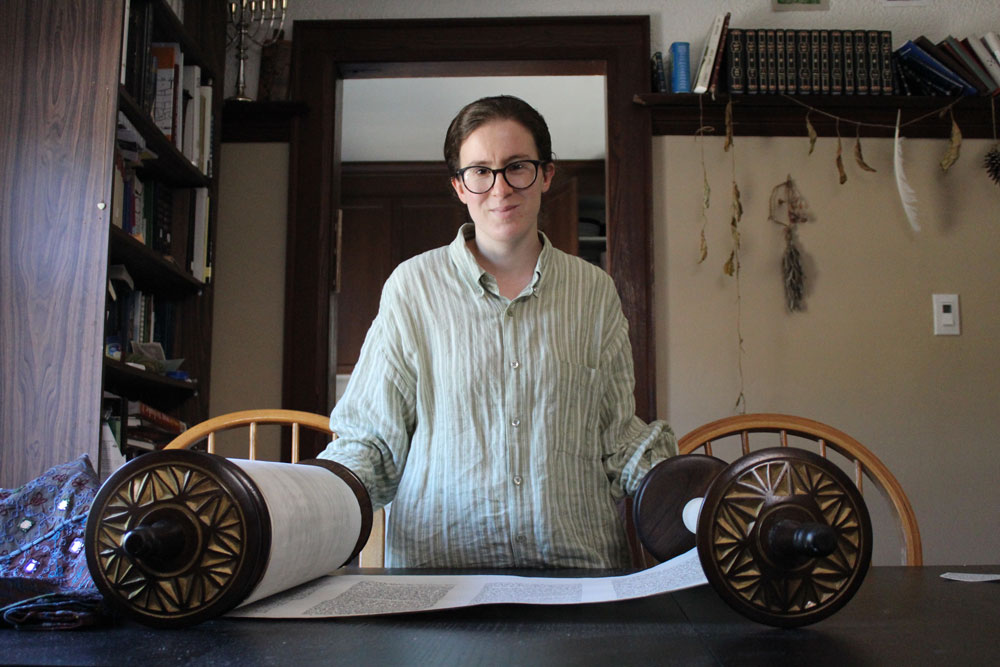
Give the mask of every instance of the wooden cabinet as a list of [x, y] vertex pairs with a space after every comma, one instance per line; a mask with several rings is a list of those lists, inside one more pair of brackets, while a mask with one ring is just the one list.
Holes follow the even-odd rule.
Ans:
[[[5, 133], [0, 149], [4, 196], [0, 208], [0, 416], [0, 487], [13, 487], [34, 478], [50, 467], [86, 453], [98, 464], [102, 396], [105, 388], [143, 396], [188, 419], [207, 415], [207, 378], [211, 331], [211, 289], [193, 282], [163, 257], [112, 231], [114, 154], [118, 108], [139, 117], [120, 86], [125, 0], [16, 0], [0, 3], [0, 42], [6, 45], [0, 60], [0, 88], [13, 93], [0, 96], [0, 121]], [[105, 322], [109, 261], [134, 267], [134, 279], [182, 303], [178, 331], [179, 352], [199, 380], [195, 392], [116, 363], [104, 364]], [[184, 24], [174, 17], [163, 0], [150, 0], [155, 14], [155, 40], [167, 41], [176, 36], [221, 83], [225, 37], [225, 3], [187, 0]], [[146, 125], [142, 130], [158, 159], [149, 163], [149, 173], [177, 185], [194, 183], [215, 190], [214, 178], [193, 175]], [[216, 86], [215, 117], [220, 117], [221, 89]], [[130, 0], [131, 10], [141, 0]]]

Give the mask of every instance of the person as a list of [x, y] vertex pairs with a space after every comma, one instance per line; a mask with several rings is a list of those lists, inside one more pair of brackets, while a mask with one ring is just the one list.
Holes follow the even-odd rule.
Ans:
[[633, 363], [627, 325], [613, 281], [601, 268], [555, 249], [539, 228], [540, 202], [555, 173], [550, 134], [542, 115], [518, 97], [500, 96], [480, 99], [462, 108], [448, 129], [443, 150], [454, 190], [473, 222], [463, 225], [452, 243], [401, 262], [385, 283], [378, 310], [344, 394], [331, 413], [331, 428], [339, 436], [319, 455], [353, 469], [367, 488], [376, 509], [392, 501], [386, 540], [386, 567], [501, 568], [541, 567], [626, 568], [631, 558], [616, 501], [634, 491], [653, 464], [676, 453], [675, 437], [666, 422], [645, 423], [635, 416]]

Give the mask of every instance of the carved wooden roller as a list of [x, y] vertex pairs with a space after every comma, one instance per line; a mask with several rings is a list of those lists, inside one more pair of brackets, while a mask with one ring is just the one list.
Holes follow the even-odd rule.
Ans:
[[167, 450], [145, 454], [120, 468], [103, 484], [92, 505], [86, 528], [86, 552], [90, 573], [103, 596], [125, 616], [153, 627], [177, 627], [191, 625], [223, 614], [232, 609], [327, 574], [353, 559], [368, 540], [372, 524], [371, 504], [366, 491], [351, 470], [330, 461], [309, 461], [293, 464], [233, 460], [190, 450]]
[[[796, 627], [820, 621], [844, 606], [859, 588], [870, 563], [872, 544], [871, 521], [862, 496], [849, 477], [827, 459], [806, 450], [782, 447], [754, 451], [729, 465], [715, 457], [690, 454], [662, 461], [648, 473], [635, 497], [634, 513], [637, 532], [646, 550], [661, 562], [696, 546], [707, 579], [725, 601], [738, 612], [758, 622], [781, 627]], [[694, 534], [683, 526], [682, 515], [698, 513]]]

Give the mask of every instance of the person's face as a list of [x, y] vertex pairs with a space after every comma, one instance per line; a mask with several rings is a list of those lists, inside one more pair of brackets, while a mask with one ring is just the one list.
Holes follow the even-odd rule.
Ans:
[[[467, 206], [476, 229], [477, 242], [508, 245], [513, 245], [531, 235], [537, 234], [541, 194], [549, 189], [555, 166], [549, 163], [540, 166], [538, 176], [532, 185], [524, 189], [513, 189], [499, 172], [492, 188], [485, 193], [477, 194], [470, 192], [459, 178], [453, 178], [452, 183], [460, 200]], [[471, 133], [461, 145], [459, 156], [460, 167], [481, 166], [498, 169], [520, 160], [539, 160], [538, 150], [531, 133], [517, 121], [506, 119], [488, 122]]]

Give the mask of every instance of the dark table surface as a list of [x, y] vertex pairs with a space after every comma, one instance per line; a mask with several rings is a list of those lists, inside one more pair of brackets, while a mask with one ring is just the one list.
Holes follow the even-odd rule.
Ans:
[[879, 567], [871, 569], [857, 594], [842, 610], [817, 624], [788, 631], [751, 622], [730, 609], [709, 585], [631, 601], [563, 606], [495, 605], [381, 617], [315, 620], [216, 619], [186, 629], [158, 630], [126, 621], [113, 626], [75, 631], [0, 630], [0, 663], [62, 665], [297, 665], [301, 664], [528, 665], [769, 665], [967, 665], [1000, 664], [1000, 583], [965, 583], [940, 579], [942, 571], [1000, 573], [1000, 567]]

